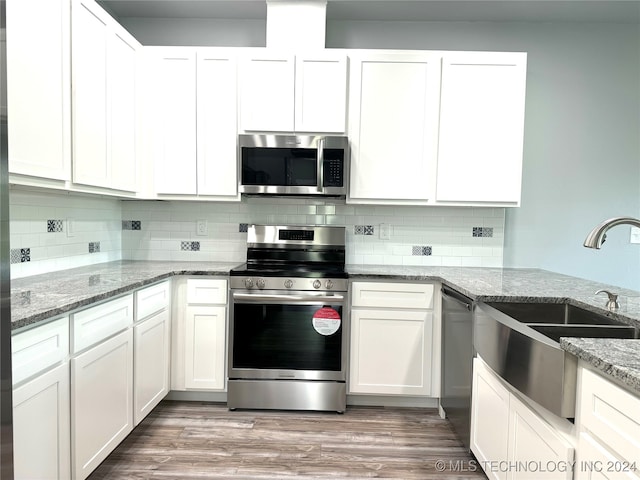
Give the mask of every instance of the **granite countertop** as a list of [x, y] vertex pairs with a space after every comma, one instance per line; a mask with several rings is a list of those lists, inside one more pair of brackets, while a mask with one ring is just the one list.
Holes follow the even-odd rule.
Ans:
[[[475, 300], [482, 301], [514, 301], [568, 303], [600, 313], [640, 329], [640, 292], [538, 269], [461, 267], [425, 267], [378, 265], [348, 265], [347, 270], [351, 279], [365, 278], [400, 279], [417, 281], [432, 280], [440, 281], [444, 284]], [[607, 298], [605, 294], [595, 295], [598, 289], [608, 289], [619, 294], [620, 310], [612, 312], [605, 308]]]
[[564, 337], [560, 342], [562, 348], [591, 365], [597, 370], [615, 379], [640, 395], [640, 339], [626, 340], [609, 339], [571, 338]]
[[15, 279], [11, 280], [12, 330], [34, 325], [41, 321], [76, 309], [144, 286], [175, 275], [226, 275], [239, 263], [203, 262], [141, 261], [117, 261]]
[[[424, 281], [438, 281], [478, 301], [566, 302], [609, 316], [640, 329], [640, 292], [615, 287], [605, 284], [537, 269], [402, 266], [392, 265], [347, 265], [346, 269], [351, 280], [366, 279]], [[12, 280], [12, 330], [31, 327], [44, 320], [176, 275], [227, 275], [238, 263], [216, 262], [130, 261], [116, 261]], [[633, 389], [640, 390], [640, 340], [606, 339], [572, 339], [562, 339], [561, 347], [606, 373]], [[594, 295], [596, 290], [605, 288], [619, 293], [620, 310], [612, 312], [605, 309], [606, 295]]]

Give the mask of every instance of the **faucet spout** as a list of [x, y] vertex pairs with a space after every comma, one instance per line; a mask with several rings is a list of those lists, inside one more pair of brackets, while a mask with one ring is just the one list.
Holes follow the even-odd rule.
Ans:
[[640, 228], [640, 219], [629, 217], [615, 217], [607, 220], [596, 226], [587, 236], [583, 245], [588, 248], [600, 249], [606, 238], [606, 232], [611, 228], [618, 225], [626, 224]]

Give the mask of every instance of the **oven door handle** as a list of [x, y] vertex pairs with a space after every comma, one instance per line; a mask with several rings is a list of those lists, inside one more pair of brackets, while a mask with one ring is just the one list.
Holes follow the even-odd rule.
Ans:
[[325, 303], [340, 303], [344, 302], [344, 295], [289, 295], [267, 294], [250, 294], [233, 292], [233, 298], [234, 302], [238, 300], [242, 303], [266, 303], [264, 302], [274, 303], [278, 302], [283, 303], [312, 302]]

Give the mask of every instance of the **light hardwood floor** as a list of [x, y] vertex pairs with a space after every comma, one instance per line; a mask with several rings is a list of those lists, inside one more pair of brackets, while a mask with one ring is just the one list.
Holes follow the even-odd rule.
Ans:
[[250, 411], [229, 411], [224, 404], [192, 402], [163, 401], [96, 470], [88, 479], [190, 479], [194, 478], [255, 479], [320, 479], [335, 478], [456, 479], [487, 478], [475, 466], [469, 455], [454, 435], [447, 421], [441, 419], [434, 409], [365, 407], [349, 407], [344, 414], [312, 412]]

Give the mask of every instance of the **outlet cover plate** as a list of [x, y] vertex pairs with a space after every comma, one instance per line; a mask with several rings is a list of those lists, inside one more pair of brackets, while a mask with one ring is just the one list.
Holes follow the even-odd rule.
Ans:
[[379, 238], [383, 240], [389, 240], [390, 238], [390, 225], [388, 224], [383, 223], [379, 225]]
[[196, 235], [201, 236], [206, 236], [208, 233], [208, 228], [207, 221], [205, 220], [197, 220], [196, 223]]

